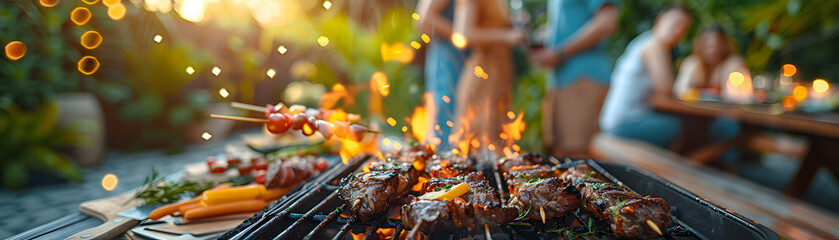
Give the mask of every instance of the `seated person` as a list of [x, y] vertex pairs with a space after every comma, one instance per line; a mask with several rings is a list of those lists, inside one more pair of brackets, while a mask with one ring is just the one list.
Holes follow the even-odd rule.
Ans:
[[[681, 131], [682, 123], [678, 117], [654, 110], [659, 107], [677, 108], [698, 112], [702, 115], [715, 115], [707, 110], [686, 106], [675, 100], [672, 94], [674, 77], [670, 52], [684, 36], [692, 20], [688, 10], [680, 7], [674, 7], [662, 11], [658, 16], [651, 31], [643, 33], [630, 42], [622, 56], [618, 59], [612, 78], [612, 86], [607, 95], [600, 119], [600, 127], [605, 133], [621, 137], [645, 141], [661, 147], [667, 148]], [[732, 140], [739, 132], [739, 127], [734, 121], [716, 120], [711, 125], [711, 132], [729, 133], [711, 137]], [[725, 147], [714, 148], [716, 154], [706, 154], [695, 160], [705, 162], [718, 155]]]
[[[674, 93], [679, 99], [686, 100], [715, 99], [720, 99], [732, 102], [748, 101], [748, 94], [738, 94], [751, 92], [751, 83], [748, 70], [743, 59], [733, 52], [726, 33], [717, 25], [706, 28], [693, 42], [693, 53], [686, 58], [681, 64], [674, 87]], [[741, 72], [745, 79], [735, 87], [726, 87], [731, 72]]]

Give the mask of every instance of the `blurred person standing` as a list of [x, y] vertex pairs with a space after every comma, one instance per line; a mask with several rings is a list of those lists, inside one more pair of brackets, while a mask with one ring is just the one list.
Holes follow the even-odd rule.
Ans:
[[655, 20], [652, 30], [641, 34], [630, 42], [616, 64], [615, 71], [612, 76], [612, 85], [607, 95], [603, 109], [599, 120], [602, 131], [608, 134], [626, 138], [642, 140], [665, 148], [669, 146], [681, 130], [682, 124], [678, 117], [656, 111], [653, 106], [657, 104], [666, 104], [676, 101], [673, 97], [673, 67], [671, 51], [684, 36], [692, 21], [692, 17], [688, 10], [681, 7], [674, 7], [662, 11]]
[[618, 26], [618, 11], [612, 0], [549, 0], [548, 5], [548, 30], [544, 44], [546, 48], [532, 52], [531, 59], [535, 64], [552, 69], [547, 84], [548, 91], [543, 107], [544, 143], [549, 153], [556, 156], [587, 157], [590, 139], [597, 130], [597, 119], [609, 86], [609, 79], [612, 66], [602, 42], [616, 31]]
[[[696, 100], [709, 99], [736, 102], [749, 101], [747, 94], [740, 93], [751, 93], [752, 89], [750, 78], [750, 73], [745, 64], [744, 60], [733, 51], [728, 37], [722, 28], [717, 25], [713, 25], [704, 29], [694, 40], [691, 53], [681, 64], [674, 87], [674, 92], [677, 97], [684, 100]], [[730, 73], [739, 72], [743, 77], [743, 81], [734, 86], [728, 86]]]
[[513, 28], [509, 17], [510, 13], [505, 0], [457, 0], [454, 17], [454, 32], [451, 38], [456, 47], [468, 47], [470, 51], [469, 57], [465, 60], [464, 68], [460, 76], [456, 94], [456, 128], [453, 134], [460, 138], [455, 140], [460, 141], [472, 139], [477, 139], [481, 146], [488, 146], [493, 143], [497, 147], [494, 151], [501, 152], [502, 145], [498, 145], [503, 141], [500, 137], [503, 123], [510, 120], [506, 115], [507, 111], [511, 110], [512, 100], [512, 80], [514, 72], [512, 54], [512, 47], [521, 43], [525, 40], [525, 32]]
[[[451, 134], [451, 127], [446, 123], [450, 121], [454, 122], [454, 107], [456, 103], [455, 90], [458, 78], [463, 68], [464, 61], [467, 51], [459, 49], [452, 44], [451, 40], [453, 25], [455, 0], [419, 0], [416, 10], [421, 17], [416, 26], [419, 30], [432, 38], [428, 45], [425, 61], [425, 85], [428, 96], [425, 100], [426, 107], [429, 111], [429, 119], [427, 128], [433, 133], [428, 135], [441, 141], [430, 141], [436, 145], [438, 150], [451, 150], [447, 137]], [[439, 130], [434, 127], [439, 125]]]

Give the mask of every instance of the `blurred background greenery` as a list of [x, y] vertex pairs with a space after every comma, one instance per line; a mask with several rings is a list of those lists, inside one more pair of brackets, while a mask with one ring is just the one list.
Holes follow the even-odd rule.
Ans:
[[[104, 114], [104, 130], [110, 147], [132, 150], [158, 148], [179, 151], [188, 143], [196, 141], [211, 107], [231, 100], [261, 105], [280, 101], [333, 108], [361, 114], [390, 135], [401, 136], [415, 107], [421, 105], [424, 90], [422, 66], [425, 46], [411, 20], [416, 0], [312, 1], [287, 0], [219, 1], [187, 0], [149, 0], [99, 1], [90, 5], [80, 1], [62, 0], [56, 6], [46, 7], [37, 0], [0, 1], [0, 44], [21, 40], [29, 47], [26, 56], [16, 62], [4, 57], [0, 63], [0, 130], [5, 142], [13, 142], [37, 149], [60, 149], [64, 141], [28, 140], [4, 126], [30, 115], [34, 118], [55, 110], [50, 103], [66, 92], [94, 93]], [[696, 20], [688, 39], [694, 37], [696, 29], [715, 23], [723, 27], [730, 35], [753, 72], [777, 74], [782, 64], [794, 63], [807, 81], [817, 77], [832, 81], [839, 79], [839, 66], [832, 58], [837, 49], [839, 1], [770, 0], [685, 0], [680, 2], [694, 11]], [[524, 112], [526, 127], [520, 144], [523, 150], [541, 152], [541, 100], [544, 95], [544, 71], [527, 67], [526, 57], [515, 60], [522, 68], [514, 89], [514, 112]], [[673, 1], [657, 0], [624, 0], [619, 3], [621, 11], [619, 31], [608, 41], [609, 52], [616, 58], [631, 39], [651, 27], [656, 12]], [[544, 25], [547, 0], [523, 0], [522, 8], [531, 13], [531, 30]], [[1, 146], [0, 157], [4, 169], [18, 168], [22, 154], [10, 146]], [[89, 30], [98, 31], [104, 40], [100, 47], [90, 50], [80, 46], [80, 35]], [[95, 56], [102, 66], [90, 76], [77, 71], [77, 62], [83, 56]], [[92, 13], [92, 20], [80, 26], [70, 21], [70, 11], [78, 7], [87, 7]], [[55, 162], [30, 165], [34, 169], [57, 169], [66, 176], [74, 176], [74, 166]], [[61, 129], [73, 126], [57, 126], [49, 119], [35, 125], [44, 125], [46, 138], [65, 139]], [[115, 2], [127, 8], [123, 17], [108, 16], [109, 4]], [[690, 53], [690, 41], [683, 41], [676, 51], [679, 59]], [[385, 122], [390, 116], [398, 121], [393, 127]], [[230, 96], [217, 94], [223, 88]], [[379, 89], [389, 85], [387, 94]], [[417, 50], [411, 42], [420, 43]], [[65, 157], [59, 150], [55, 155]]]

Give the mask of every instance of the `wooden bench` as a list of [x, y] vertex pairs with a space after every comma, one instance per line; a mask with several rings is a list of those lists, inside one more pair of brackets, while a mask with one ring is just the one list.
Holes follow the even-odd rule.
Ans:
[[783, 239], [839, 239], [839, 216], [825, 210], [786, 196], [781, 193], [747, 180], [721, 172], [715, 169], [689, 160], [664, 149], [645, 143], [602, 134], [594, 137], [591, 146], [591, 152], [595, 158], [606, 161], [630, 164], [651, 172], [683, 188], [726, 208], [738, 213], [774, 230]]

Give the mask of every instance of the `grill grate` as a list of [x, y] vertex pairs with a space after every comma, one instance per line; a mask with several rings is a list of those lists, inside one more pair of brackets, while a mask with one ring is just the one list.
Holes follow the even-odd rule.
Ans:
[[[401, 202], [392, 205], [387, 212], [365, 223], [360, 222], [356, 217], [343, 215], [352, 211], [339, 211], [335, 209], [345, 209], [343, 202], [338, 199], [338, 182], [344, 177], [361, 170], [361, 166], [374, 158], [366, 156], [353, 159], [347, 164], [339, 164], [297, 188], [233, 230], [225, 234], [221, 239], [273, 239], [277, 240], [288, 239], [356, 239], [362, 233], [365, 239], [397, 239], [401, 236], [408, 235], [409, 229], [405, 229], [399, 217]], [[572, 213], [560, 218], [550, 220], [544, 225], [540, 221], [526, 220], [531, 225], [511, 225], [488, 230], [493, 239], [556, 239], [564, 235], [556, 229], [582, 230], [596, 229], [600, 232], [611, 232], [608, 224], [593, 217], [589, 212], [579, 208]], [[668, 229], [663, 239], [708, 239], [673, 216], [673, 226]], [[508, 194], [496, 164], [487, 164], [479, 167], [490, 182], [490, 186], [496, 186], [504, 201]], [[564, 168], [580, 164], [588, 164], [611, 182], [622, 184], [593, 161], [572, 161], [568, 159], [559, 160], [551, 157], [548, 162], [555, 167]], [[471, 237], [486, 237], [483, 229], [468, 232], [446, 233], [426, 233], [430, 239], [461, 239]], [[612, 239], [621, 239], [614, 234], [597, 234], [585, 238]], [[349, 232], [353, 233], [352, 238], [346, 236]], [[418, 192], [408, 192], [412, 195], [418, 195]], [[378, 234], [381, 230], [385, 235]]]

